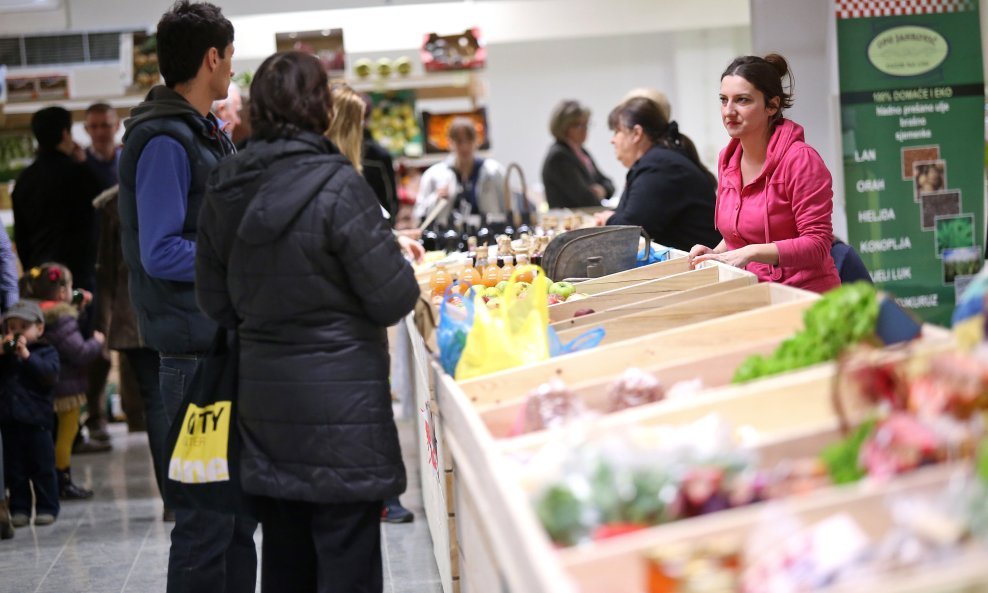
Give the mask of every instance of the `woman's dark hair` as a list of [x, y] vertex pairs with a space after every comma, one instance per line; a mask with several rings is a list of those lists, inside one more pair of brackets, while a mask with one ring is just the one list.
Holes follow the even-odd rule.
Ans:
[[[767, 55], [763, 58], [758, 56], [742, 56], [735, 59], [722, 74], [721, 80], [727, 76], [739, 76], [743, 78], [763, 94], [767, 106], [773, 98], [779, 97], [778, 111], [772, 116], [770, 122], [772, 126], [782, 119], [783, 110], [793, 106], [794, 78], [784, 57], [778, 54], [773, 53]], [[783, 80], [788, 77], [788, 92], [784, 89]]]
[[689, 137], [679, 132], [677, 123], [668, 121], [659, 105], [653, 100], [643, 97], [633, 97], [622, 102], [609, 113], [608, 120], [609, 129], [613, 131], [622, 126], [628, 129], [633, 129], [636, 125], [641, 127], [645, 136], [649, 138], [654, 144], [679, 151], [690, 159], [708, 178], [716, 187], [716, 177], [703, 165], [693, 142]]
[[250, 88], [251, 107], [250, 114], [253, 137], [267, 140], [296, 134], [301, 131], [309, 131], [322, 134], [328, 129], [330, 109], [332, 105], [327, 75], [319, 60], [310, 54], [296, 51], [288, 51], [274, 54], [265, 60], [257, 71]]
[[167, 86], [172, 88], [176, 85], [193, 79], [198, 72], [204, 57], [210, 48], [216, 48], [221, 57], [225, 57], [226, 47], [234, 41], [234, 29], [232, 23], [223, 16], [220, 8], [207, 2], [192, 3], [187, 0], [182, 0], [174, 4], [171, 10], [163, 15], [157, 26], [156, 39], [159, 68]]
[[37, 141], [40, 152], [51, 152], [61, 143], [66, 130], [71, 130], [72, 121], [70, 112], [61, 107], [53, 106], [39, 110], [32, 115], [31, 122], [32, 132]]
[[53, 262], [48, 262], [27, 270], [24, 276], [26, 282], [22, 289], [22, 296], [43, 300], [58, 300], [60, 288], [67, 287], [72, 281], [72, 275], [66, 266]]

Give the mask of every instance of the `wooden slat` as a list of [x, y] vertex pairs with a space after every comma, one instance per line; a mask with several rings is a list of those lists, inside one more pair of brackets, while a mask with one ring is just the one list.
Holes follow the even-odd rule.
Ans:
[[[649, 298], [672, 295], [689, 289], [717, 283], [719, 277], [717, 268], [710, 268], [685, 271], [654, 279], [642, 281], [595, 294], [583, 299], [556, 304], [549, 307], [550, 323], [572, 318], [573, 314], [582, 309], [589, 308], [595, 311], [604, 311], [614, 307], [637, 303]], [[576, 291], [584, 292], [583, 284], [577, 284]]]
[[701, 297], [724, 292], [755, 284], [758, 280], [752, 275], [724, 275], [723, 268], [719, 268], [721, 275], [717, 282], [686, 289], [682, 291], [644, 298], [625, 304], [614, 306], [604, 310], [599, 310], [593, 307], [580, 307], [594, 309], [595, 313], [578, 317], [573, 317], [552, 323], [553, 328], [558, 331], [573, 328], [590, 326], [611, 319], [638, 312], [690, 301]]
[[558, 332], [560, 340], [565, 343], [575, 339], [584, 332], [594, 328], [603, 328], [606, 332], [601, 344], [609, 344], [704, 321], [759, 308], [773, 304], [773, 286], [769, 284], [757, 284], [723, 293], [709, 295], [660, 308], [632, 313], [588, 327], [565, 330]]
[[651, 280], [689, 271], [688, 259], [684, 257], [678, 257], [666, 261], [648, 265], [601, 277], [592, 279], [579, 283], [580, 291], [589, 294], [595, 294], [629, 286]]
[[522, 396], [535, 387], [553, 377], [559, 377], [568, 384], [576, 384], [606, 375], [616, 375], [630, 366], [646, 365], [659, 361], [673, 362], [694, 359], [716, 352], [726, 344], [743, 344], [755, 338], [787, 337], [802, 327], [802, 314], [813, 300], [777, 305], [654, 334], [615, 344], [559, 357], [539, 363], [487, 375], [459, 383], [464, 394], [477, 405], [492, 404]]

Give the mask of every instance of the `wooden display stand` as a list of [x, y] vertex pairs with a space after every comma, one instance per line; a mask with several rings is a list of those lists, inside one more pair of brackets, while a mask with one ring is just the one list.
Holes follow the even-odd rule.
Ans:
[[[766, 463], [801, 455], [814, 455], [825, 445], [840, 438], [832, 398], [837, 364], [829, 363], [743, 385], [729, 385], [734, 369], [749, 354], [770, 352], [802, 327], [802, 315], [818, 296], [778, 285], [753, 285], [739, 271], [717, 267], [688, 271], [685, 261], [673, 260], [584, 283], [579, 290], [593, 296], [549, 308], [559, 316], [555, 328], [578, 334], [598, 324], [608, 330], [612, 340], [594, 349], [458, 383], [431, 362], [433, 401], [424, 402], [430, 429], [439, 435], [424, 450], [439, 449], [433, 465], [423, 462], [423, 471], [432, 472], [433, 480], [423, 479], [423, 494], [441, 573], [457, 571], [459, 579], [447, 590], [569, 593], [643, 591], [644, 552], [663, 542], [685, 541], [725, 532], [748, 533], [758, 521], [759, 505], [665, 525], [604, 542], [556, 551], [534, 514], [517, 461], [528, 456], [561, 433], [540, 432], [507, 438], [527, 392], [553, 377], [560, 377], [589, 407], [603, 413], [590, 431], [626, 431], [631, 427], [692, 422], [713, 412], [758, 437], [752, 442]], [[924, 493], [943, 486], [949, 468], [932, 468], [901, 479], [879, 492], [862, 485], [822, 490], [790, 503], [799, 517], [810, 520], [832, 514], [838, 508], [849, 511], [869, 533], [879, 533], [889, 522], [877, 510], [890, 490]], [[695, 396], [606, 414], [607, 389], [612, 381], [631, 365], [653, 372], [667, 387], [680, 380], [702, 379], [704, 391]], [[925, 328], [925, 351], [938, 352], [952, 344], [947, 330]], [[597, 313], [571, 322], [560, 310], [597, 298]], [[422, 365], [428, 356], [423, 345], [416, 348], [416, 365]], [[411, 341], [421, 340], [410, 324]]]

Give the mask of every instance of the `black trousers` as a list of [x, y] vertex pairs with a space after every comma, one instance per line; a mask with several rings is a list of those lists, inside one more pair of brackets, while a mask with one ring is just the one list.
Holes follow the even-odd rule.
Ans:
[[[3, 458], [2, 468], [6, 475], [6, 484], [10, 491], [10, 503], [9, 507], [11, 514], [22, 514], [31, 516], [32, 505], [38, 514], [50, 514], [57, 517], [60, 509], [59, 495], [55, 469], [54, 444], [52, 432], [47, 429], [17, 422], [4, 423], [1, 429], [3, 442], [2, 452]], [[34, 489], [34, 500], [33, 504], [31, 489], [32, 484]]]
[[260, 498], [257, 504], [257, 510], [262, 526], [261, 593], [381, 593], [383, 589], [380, 529], [381, 501], [340, 504], [320, 504]]

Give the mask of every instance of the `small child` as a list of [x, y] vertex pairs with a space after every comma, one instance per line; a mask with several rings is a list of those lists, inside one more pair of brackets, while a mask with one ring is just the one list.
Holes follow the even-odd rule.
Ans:
[[[55, 348], [39, 340], [44, 332], [45, 326], [42, 312], [36, 301], [22, 300], [10, 307], [3, 315], [3, 347], [0, 351], [0, 431], [3, 441], [4, 468], [10, 493], [9, 510], [13, 527], [23, 527], [29, 524], [33, 505], [36, 513], [34, 522], [36, 526], [48, 525], [54, 522], [60, 510], [55, 465], [52, 431], [54, 418], [52, 412], [54, 387], [59, 373], [59, 357]], [[34, 492], [34, 503], [32, 503], [32, 484]]]
[[[61, 370], [55, 390], [54, 410], [57, 416], [57, 429], [55, 441], [55, 462], [60, 497], [67, 500], [86, 499], [93, 495], [93, 491], [80, 487], [72, 482], [70, 469], [72, 446], [78, 432], [81, 406], [86, 400], [87, 377], [85, 366], [103, 354], [104, 335], [96, 330], [88, 340], [81, 334], [78, 322], [80, 311], [74, 302], [71, 272], [64, 266], [57, 263], [47, 263], [28, 270], [30, 296], [39, 299], [47, 327], [45, 341], [55, 347], [59, 355]], [[80, 294], [79, 306], [87, 305], [85, 295]]]

